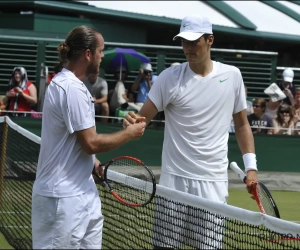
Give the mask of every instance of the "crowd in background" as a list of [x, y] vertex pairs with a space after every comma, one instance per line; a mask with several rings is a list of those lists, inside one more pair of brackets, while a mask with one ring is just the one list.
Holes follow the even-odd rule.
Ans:
[[[109, 90], [107, 81], [99, 76], [91, 73], [84, 81], [84, 83], [94, 99], [96, 119], [104, 123], [114, 121], [109, 117], [119, 117], [119, 110], [138, 112], [145, 102], [149, 92], [157, 77], [154, 73], [150, 63], [145, 63], [141, 65], [138, 75], [131, 82], [127, 77], [129, 72], [125, 66], [119, 66], [115, 69], [114, 74], [115, 87], [111, 90]], [[288, 68], [283, 71], [282, 76], [282, 81], [276, 85], [283, 95], [275, 93], [268, 94], [270, 99], [259, 98], [253, 99], [247, 98], [247, 113], [248, 120], [252, 130], [253, 134], [286, 135], [300, 135], [300, 87], [296, 87], [293, 83], [294, 73], [292, 69]], [[37, 103], [37, 91], [35, 85], [28, 80], [26, 69], [22, 67], [14, 67], [8, 86], [8, 90], [2, 101], [1, 108], [11, 112], [7, 115], [18, 116], [28, 116], [29, 114], [34, 117], [34, 108]], [[49, 84], [54, 76], [63, 69], [64, 61], [55, 66], [53, 73], [48, 75], [47, 83]], [[234, 127], [232, 123], [229, 129], [229, 133], [234, 133]], [[163, 113], [156, 118], [164, 119]], [[245, 93], [247, 97], [247, 88], [245, 85]], [[176, 62], [171, 65], [172, 66], [180, 64]]]

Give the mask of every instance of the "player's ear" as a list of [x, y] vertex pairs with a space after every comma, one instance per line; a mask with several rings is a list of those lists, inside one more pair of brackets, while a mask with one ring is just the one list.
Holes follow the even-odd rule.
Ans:
[[209, 35], [207, 39], [207, 42], [210, 47], [213, 43], [214, 41], [214, 36], [213, 35]]

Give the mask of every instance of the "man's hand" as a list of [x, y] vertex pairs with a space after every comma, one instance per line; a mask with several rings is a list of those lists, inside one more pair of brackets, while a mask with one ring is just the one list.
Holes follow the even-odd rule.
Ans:
[[[249, 194], [253, 194], [251, 192], [253, 187], [252, 184], [258, 182], [257, 171], [253, 170], [251, 170], [247, 172], [246, 177], [247, 178], [246, 181], [246, 186], [247, 184], [246, 188]], [[254, 199], [253, 195], [251, 198]]]
[[137, 140], [144, 134], [145, 126], [146, 128], [146, 123], [144, 122], [140, 122], [132, 124], [131, 124], [124, 129], [129, 133], [129, 135], [131, 140]]
[[144, 117], [142, 117], [132, 111], [131, 111], [124, 117], [123, 122], [123, 128], [125, 129], [131, 124], [139, 123], [142, 122], [146, 122], [146, 118]]
[[104, 170], [105, 166], [101, 166], [100, 167], [101, 163], [95, 156], [94, 169], [95, 167], [95, 172], [101, 176], [103, 179], [104, 175]]

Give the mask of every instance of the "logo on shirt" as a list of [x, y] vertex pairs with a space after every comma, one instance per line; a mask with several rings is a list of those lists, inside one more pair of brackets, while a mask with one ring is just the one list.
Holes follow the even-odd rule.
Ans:
[[220, 84], [221, 83], [229, 79], [230, 78], [226, 78], [228, 79], [220, 80]]

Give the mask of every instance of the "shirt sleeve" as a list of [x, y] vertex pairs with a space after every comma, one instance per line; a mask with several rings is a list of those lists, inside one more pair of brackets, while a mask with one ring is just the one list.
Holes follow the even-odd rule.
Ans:
[[74, 85], [69, 87], [63, 94], [65, 98], [62, 98], [62, 110], [63, 118], [68, 129], [70, 133], [74, 133], [74, 132], [90, 128], [95, 126], [95, 118], [94, 120], [95, 115], [93, 99], [86, 87], [82, 86], [78, 86]]
[[235, 114], [245, 109], [247, 109], [247, 105], [245, 93], [244, 84], [241, 73], [238, 69], [238, 72], [236, 72], [236, 80], [235, 87], [236, 89], [235, 94], [235, 98], [233, 114]]
[[104, 96], [104, 95], [108, 95], [108, 85], [106, 81], [104, 80], [103, 79], [101, 84], [102, 86], [101, 95]]
[[149, 99], [153, 102], [159, 112], [164, 110], [168, 104], [172, 102], [173, 101], [175, 97], [177, 92], [178, 86], [177, 78], [172, 75], [170, 69], [163, 71], [160, 75], [156, 77], [155, 82], [150, 90], [148, 95]]

